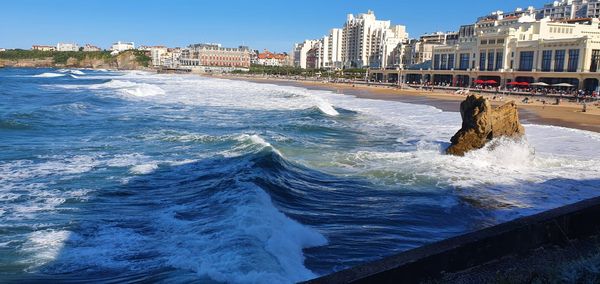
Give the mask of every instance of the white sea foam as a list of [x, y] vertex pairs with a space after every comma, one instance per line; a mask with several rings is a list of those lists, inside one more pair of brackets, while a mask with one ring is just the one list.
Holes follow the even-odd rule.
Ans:
[[55, 73], [49, 72], [45, 72], [47, 73], [37, 74], [39, 75], [34, 75], [31, 77], [42, 78], [46, 78], [61, 77], [67, 75], [65, 74]]
[[60, 69], [56, 71], [62, 73], [68, 73], [78, 75], [86, 75], [85, 73], [79, 70], [75, 69]]
[[135, 174], [143, 175], [148, 174], [158, 169], [158, 165], [155, 163], [151, 163], [147, 164], [144, 164], [133, 166], [130, 171]]
[[31, 233], [27, 237], [27, 241], [22, 246], [21, 252], [32, 255], [30, 257], [20, 262], [28, 265], [28, 270], [34, 269], [56, 259], [56, 258], [64, 246], [65, 241], [69, 238], [71, 232], [62, 230], [44, 230]]

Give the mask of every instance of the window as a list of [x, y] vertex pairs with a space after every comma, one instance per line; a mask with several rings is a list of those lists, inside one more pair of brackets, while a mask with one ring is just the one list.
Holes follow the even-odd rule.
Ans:
[[577, 72], [578, 67], [579, 55], [579, 49], [570, 49], [569, 51], [568, 68], [568, 72]]
[[498, 70], [503, 69], [503, 53], [501, 52], [497, 52], [496, 55], [496, 68], [494, 69]]
[[443, 70], [446, 70], [447, 68], [448, 60], [448, 56], [447, 54], [443, 54], [442, 56], [441, 54], [441, 68], [439, 69]]
[[541, 71], [543, 72], [547, 72], [551, 71], [551, 70], [552, 50], [544, 50], [542, 56], [542, 62]]
[[494, 62], [495, 64], [494, 57], [494, 52], [493, 50], [488, 53], [487, 64], [487, 70], [490, 71], [494, 71]]
[[591, 64], [590, 70], [591, 72], [595, 72], [599, 71], [600, 63], [600, 50], [594, 50], [592, 51]]
[[563, 72], [564, 70], [565, 52], [566, 54], [565, 50], [556, 50], [555, 53], [555, 58], [554, 71], [557, 72]]
[[532, 71], [533, 69], [533, 64], [534, 52], [532, 51], [522, 51], [524, 52], [520, 52], [519, 65], [519, 71]]
[[450, 70], [455, 68], [455, 55], [453, 54], [449, 54], [448, 57], [448, 69]]
[[489, 42], [487, 40], [481, 40], [481, 45], [485, 45]]
[[434, 56], [433, 69], [435, 70], [439, 70], [440, 68], [440, 56], [439, 54], [435, 54]]
[[459, 70], [466, 70], [469, 68], [470, 54], [466, 53], [463, 53], [461, 54], [460, 55]]
[[480, 55], [479, 70], [483, 71], [485, 70], [486, 54], [485, 52], [481, 52]]

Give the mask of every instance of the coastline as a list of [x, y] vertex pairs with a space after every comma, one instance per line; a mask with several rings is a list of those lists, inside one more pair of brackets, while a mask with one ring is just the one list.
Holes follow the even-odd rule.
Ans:
[[[235, 75], [215, 75], [208, 74], [203, 76], [226, 79], [242, 80], [251, 82], [301, 87], [318, 90], [325, 90], [346, 95], [350, 95], [360, 98], [401, 102], [433, 106], [444, 111], [450, 111], [459, 112], [461, 102], [465, 99], [466, 95], [458, 95], [453, 93], [437, 90], [433, 92], [424, 90], [400, 89], [385, 86], [369, 85], [354, 85], [346, 83], [338, 83], [296, 80], [277, 78], [254, 77]], [[524, 123], [558, 126], [590, 131], [600, 133], [600, 105], [588, 104], [586, 113], [582, 112], [582, 105], [574, 102], [562, 101], [560, 105], [554, 105], [549, 103], [543, 104], [540, 99], [535, 99], [529, 96], [529, 104], [521, 101], [527, 96], [513, 95], [507, 95], [501, 98], [493, 99], [494, 95], [484, 93], [483, 96], [491, 100], [493, 106], [498, 106], [513, 100], [518, 104], [520, 120]], [[470, 94], [478, 94], [474, 92]]]

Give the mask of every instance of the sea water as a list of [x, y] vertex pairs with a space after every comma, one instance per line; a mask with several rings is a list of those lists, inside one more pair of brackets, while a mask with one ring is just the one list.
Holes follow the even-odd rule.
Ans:
[[160, 75], [148, 73], [63, 69], [0, 69], [0, 278], [9, 281], [126, 281], [284, 283], [306, 280], [440, 240], [591, 197], [600, 195], [600, 134], [551, 126], [525, 124], [526, 136], [522, 141], [496, 140], [489, 146], [460, 158], [443, 154], [450, 138], [460, 127], [460, 115], [428, 106], [358, 98], [333, 92], [185, 75]]

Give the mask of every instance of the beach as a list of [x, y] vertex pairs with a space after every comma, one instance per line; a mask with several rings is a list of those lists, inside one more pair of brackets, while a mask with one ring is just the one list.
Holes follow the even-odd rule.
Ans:
[[[210, 75], [208, 76], [229, 79], [240, 80], [289, 86], [296, 86], [311, 89], [327, 90], [342, 94], [368, 99], [383, 100], [434, 106], [444, 111], [450, 111], [459, 112], [461, 103], [468, 95], [461, 95], [448, 91], [437, 90], [433, 91], [425, 90], [401, 89], [377, 85], [362, 85], [316, 81], [286, 79], [269, 77], [243, 76], [232, 74], [226, 75]], [[600, 104], [587, 104], [586, 113], [582, 112], [583, 107], [580, 103], [570, 102], [564, 98], [559, 105], [551, 104], [555, 101], [550, 98], [535, 98], [531, 96], [513, 95], [505, 95], [500, 97], [496, 95], [483, 93], [482, 95], [490, 99], [493, 106], [498, 106], [510, 101], [515, 101], [519, 108], [520, 119], [525, 123], [559, 126], [596, 132], [600, 132]], [[523, 102], [524, 97], [529, 97], [528, 103]], [[476, 91], [469, 94], [478, 94]], [[545, 105], [542, 100], [546, 101]]]

